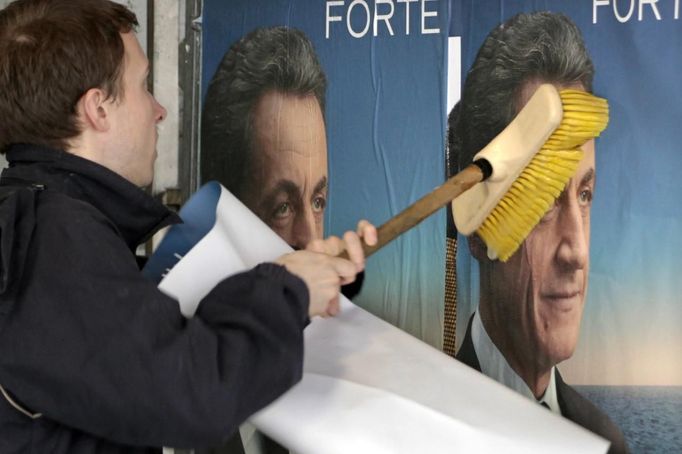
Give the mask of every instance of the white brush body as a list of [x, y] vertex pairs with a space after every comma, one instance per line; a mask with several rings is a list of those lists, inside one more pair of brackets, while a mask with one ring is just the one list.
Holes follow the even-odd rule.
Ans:
[[477, 230], [510, 188], [513, 183], [560, 124], [563, 116], [562, 101], [556, 88], [550, 84], [542, 84], [511, 123], [482, 150], [474, 156], [474, 160], [485, 159], [491, 164], [493, 171], [488, 179], [474, 186], [452, 201], [452, 210], [455, 223], [459, 232], [467, 236]]

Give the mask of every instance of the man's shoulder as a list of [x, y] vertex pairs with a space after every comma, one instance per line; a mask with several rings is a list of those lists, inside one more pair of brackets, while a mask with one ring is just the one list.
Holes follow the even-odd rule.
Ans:
[[78, 211], [83, 210], [85, 211], [96, 210], [92, 205], [79, 199], [59, 191], [47, 190], [41, 191], [40, 200], [40, 208], [46, 210], [58, 210], [62, 208], [67, 208]]
[[38, 226], [75, 225], [85, 229], [89, 226], [100, 226], [104, 223], [109, 223], [108, 218], [98, 209], [91, 204], [82, 200], [57, 191], [45, 190], [39, 195], [39, 203], [37, 204], [36, 215]]
[[560, 405], [563, 414], [570, 419], [577, 418], [584, 420], [594, 419], [600, 421], [604, 421], [613, 424], [606, 414], [571, 386], [565, 383], [558, 372], [556, 375], [556, 387]]
[[591, 402], [572, 387], [564, 382], [560, 374], [557, 372], [556, 379], [557, 395], [563, 416], [611, 442], [610, 454], [617, 453], [624, 453], [628, 452], [623, 434], [619, 428], [613, 422], [608, 415]]

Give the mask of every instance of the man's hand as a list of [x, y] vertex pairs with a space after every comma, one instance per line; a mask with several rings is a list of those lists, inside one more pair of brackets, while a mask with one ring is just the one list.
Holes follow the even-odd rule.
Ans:
[[[377, 235], [376, 228], [367, 221], [363, 220], [358, 223], [357, 232], [347, 232], [343, 235], [343, 239], [333, 236], [323, 240], [313, 240], [304, 251], [297, 251], [280, 257], [276, 262], [286, 267], [288, 271], [300, 277], [307, 285], [310, 296], [309, 315], [312, 317], [318, 315], [324, 317], [336, 315], [339, 310], [339, 296], [340, 286], [353, 282], [357, 273], [363, 270], [365, 265], [365, 259], [361, 242], [361, 237], [369, 246], [377, 243]], [[350, 260], [335, 257], [344, 250], [348, 251]]]

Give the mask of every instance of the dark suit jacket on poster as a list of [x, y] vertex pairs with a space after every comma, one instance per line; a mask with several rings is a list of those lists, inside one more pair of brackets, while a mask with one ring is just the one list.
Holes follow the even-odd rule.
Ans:
[[[609, 417], [570, 386], [564, 382], [558, 370], [556, 370], [556, 388], [558, 400], [562, 415], [566, 418], [611, 442], [609, 454], [619, 454], [628, 452], [624, 437], [619, 428], [611, 421]], [[468, 325], [464, 340], [456, 355], [456, 359], [480, 372], [481, 367], [475, 351], [471, 335], [472, 315]]]

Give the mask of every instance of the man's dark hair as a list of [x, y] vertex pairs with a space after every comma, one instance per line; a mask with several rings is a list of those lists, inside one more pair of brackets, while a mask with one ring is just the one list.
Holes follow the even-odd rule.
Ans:
[[250, 173], [249, 164], [253, 141], [253, 117], [254, 107], [265, 93], [273, 91], [300, 96], [315, 95], [324, 116], [326, 78], [312, 44], [302, 31], [286, 27], [257, 28], [233, 44], [222, 60], [207, 90], [201, 123], [201, 181], [217, 180], [238, 197], [244, 189], [245, 177]]
[[76, 106], [83, 93], [92, 88], [102, 88], [109, 97], [115, 99], [121, 95], [121, 80], [124, 52], [124, 46], [120, 33], [127, 33], [137, 26], [136, 16], [123, 6], [107, 0], [17, 0], [0, 12], [0, 152], [4, 152], [11, 143], [31, 143], [61, 149], [67, 148], [69, 140], [81, 133], [77, 118]]
[[564, 14], [545, 12], [518, 14], [492, 30], [483, 43], [468, 74], [463, 88], [461, 100], [450, 113], [448, 120], [448, 165], [451, 176], [471, 163], [473, 156], [485, 146], [511, 122], [520, 108], [519, 98], [525, 83], [534, 80], [558, 84], [580, 83], [587, 91], [591, 92], [594, 73], [594, 67], [586, 49], [579, 28]]

